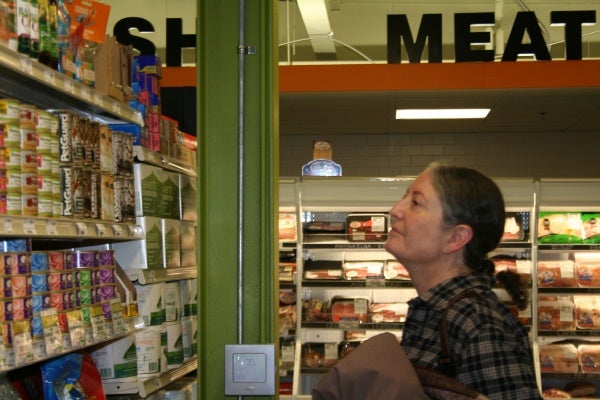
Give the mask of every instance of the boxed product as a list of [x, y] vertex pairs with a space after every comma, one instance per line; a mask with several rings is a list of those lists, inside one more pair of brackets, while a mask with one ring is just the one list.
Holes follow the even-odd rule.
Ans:
[[181, 265], [181, 247], [180, 243], [181, 231], [181, 225], [179, 220], [167, 219], [162, 219], [162, 233], [163, 235], [162, 240], [164, 267], [167, 268], [179, 268]]
[[387, 215], [380, 213], [382, 214], [349, 214], [346, 219], [347, 239], [350, 241], [364, 242], [383, 241], [387, 240]]
[[180, 221], [181, 229], [180, 241], [181, 261], [180, 263], [182, 267], [194, 266], [197, 265], [196, 254], [196, 233], [197, 227], [196, 222], [186, 221]]
[[179, 174], [168, 170], [164, 170], [158, 175], [160, 179], [160, 189], [159, 196], [160, 200], [159, 207], [160, 216], [164, 218], [176, 219], [180, 219], [180, 213], [179, 206], [180, 208]]
[[162, 219], [154, 217], [136, 217], [136, 224], [140, 226], [144, 232], [145, 236], [145, 240], [138, 240], [121, 243], [114, 243], [111, 245], [114, 252], [115, 258], [120, 266], [125, 269], [163, 269], [165, 264], [163, 250], [163, 228]]
[[198, 194], [196, 177], [192, 177], [183, 174], [179, 174], [179, 186], [180, 208], [180, 219], [188, 221], [197, 221], [196, 199]]
[[140, 163], [136, 163], [133, 168], [134, 174], [134, 183], [136, 199], [135, 204], [136, 209], [135, 213], [137, 217], [148, 216], [160, 216], [159, 211], [161, 207], [162, 175], [162, 169], [146, 164]]

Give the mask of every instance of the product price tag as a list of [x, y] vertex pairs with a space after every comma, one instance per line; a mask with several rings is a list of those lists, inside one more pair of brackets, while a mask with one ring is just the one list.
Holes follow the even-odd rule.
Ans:
[[97, 225], [96, 223], [96, 227], [97, 235], [100, 236], [105, 236], [106, 232], [106, 227], [102, 224], [98, 223]]
[[91, 102], [92, 97], [91, 94], [91, 90], [87, 88], [84, 87], [80, 89], [81, 91], [81, 96], [85, 101], [90, 102]]
[[74, 94], [75, 90], [74, 81], [71, 79], [67, 77], [65, 77], [65, 79], [63, 81], [64, 88], [68, 93], [73, 94]]
[[23, 230], [26, 235], [34, 235], [36, 234], [35, 221], [31, 219], [27, 219], [23, 221]]
[[86, 223], [80, 222], [75, 222], [77, 234], [79, 236], [86, 236], [88, 232], [88, 228]]
[[3, 225], [4, 233], [7, 234], [12, 234], [13, 232], [13, 222], [12, 218], [3, 218]]
[[122, 228], [120, 225], [115, 225], [117, 224], [113, 225], [113, 229], [115, 236], [119, 237], [122, 236], [123, 233]]
[[93, 96], [93, 100], [94, 104], [99, 105], [97, 106], [102, 106], [103, 104], [103, 96], [96, 92], [94, 92]]
[[43, 73], [43, 78], [46, 83], [51, 86], [55, 86], [55, 74], [53, 71], [47, 70], [45, 69]]
[[121, 113], [121, 106], [119, 102], [113, 101], [112, 104], [112, 109], [113, 113], [120, 115]]
[[46, 234], [50, 236], [56, 236], [58, 232], [57, 233], [57, 229], [56, 222], [52, 220], [48, 220], [47, 222], [46, 220]]
[[31, 58], [20, 56], [19, 59], [20, 70], [29, 75], [33, 75], [33, 67]]

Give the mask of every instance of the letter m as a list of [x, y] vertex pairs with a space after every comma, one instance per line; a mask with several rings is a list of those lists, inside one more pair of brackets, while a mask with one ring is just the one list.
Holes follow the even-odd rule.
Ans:
[[403, 14], [393, 14], [387, 16], [387, 60], [388, 64], [396, 64], [401, 63], [401, 44], [403, 39], [407, 54], [408, 59], [410, 63], [420, 63], [422, 55], [424, 51], [426, 42], [428, 42], [428, 61], [431, 63], [438, 63], [442, 62], [442, 14], [423, 14], [416, 41], [416, 43], [413, 39], [407, 17]]

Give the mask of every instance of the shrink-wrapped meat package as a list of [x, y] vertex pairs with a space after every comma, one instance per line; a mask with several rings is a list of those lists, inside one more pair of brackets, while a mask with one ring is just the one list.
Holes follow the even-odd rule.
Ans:
[[331, 304], [331, 317], [332, 321], [336, 322], [353, 321], [351, 322], [368, 323], [369, 300], [365, 298], [333, 298]]
[[576, 324], [575, 307], [572, 298], [569, 296], [557, 296], [559, 297], [552, 298], [540, 299], [538, 302], [538, 330], [562, 330], [571, 331], [576, 329]]
[[550, 344], [548, 345], [540, 346], [539, 353], [540, 365], [540, 369], [542, 372], [565, 373], [577, 373], [579, 368], [578, 353], [577, 347], [572, 344]]
[[538, 285], [541, 287], [577, 287], [577, 280], [575, 274], [575, 263], [571, 260], [563, 260], [559, 261], [542, 261], [538, 262]]
[[343, 265], [343, 278], [349, 280], [363, 280], [371, 278], [382, 278], [383, 266], [383, 261], [346, 261]]

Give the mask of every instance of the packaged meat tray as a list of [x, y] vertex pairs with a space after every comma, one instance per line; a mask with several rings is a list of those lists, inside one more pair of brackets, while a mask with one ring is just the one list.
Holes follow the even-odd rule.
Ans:
[[385, 279], [390, 280], [410, 280], [410, 277], [406, 269], [399, 261], [393, 260], [386, 260], [384, 266], [383, 274]]
[[338, 343], [304, 343], [302, 347], [302, 354], [303, 366], [307, 368], [331, 368], [338, 362]]
[[507, 212], [505, 220], [504, 232], [501, 241], [524, 241], [526, 238], [526, 229], [529, 229], [526, 225], [527, 220], [526, 219], [527, 213], [517, 212]]
[[583, 235], [583, 243], [589, 244], [593, 244], [600, 243], [600, 213], [582, 213]]
[[540, 346], [539, 352], [540, 364], [540, 369], [542, 372], [563, 373], [577, 373], [579, 369], [578, 350], [574, 344], [550, 344], [548, 345]]
[[393, 303], [372, 303], [370, 307], [370, 321], [374, 323], [405, 322], [408, 309], [408, 304], [404, 303], [397, 302]]
[[369, 300], [365, 298], [334, 298], [331, 302], [331, 320], [335, 322], [351, 322], [368, 323]]
[[596, 330], [600, 329], [600, 298], [594, 295], [575, 295], [573, 297], [576, 313], [576, 327], [579, 329], [591, 329]]
[[588, 373], [596, 373], [600, 372], [600, 344], [582, 344], [577, 347], [578, 357], [578, 361], [581, 372]]
[[347, 280], [363, 280], [377, 278], [383, 278], [383, 261], [347, 261], [343, 263], [343, 278]]
[[561, 212], [540, 212], [538, 220], [538, 243], [545, 244], [571, 244], [582, 243], [583, 231], [583, 226], [581, 213], [571, 212], [573, 213]]
[[314, 261], [309, 259], [304, 262], [304, 271], [303, 275], [305, 280], [338, 280], [342, 278], [343, 266], [343, 261], [323, 260], [318, 260]]
[[349, 214], [346, 220], [347, 240], [354, 242], [379, 242], [387, 240], [387, 218], [386, 214], [381, 213], [379, 214]]
[[557, 330], [572, 331], [576, 329], [576, 323], [575, 306], [572, 300], [568, 300], [569, 297], [565, 296], [554, 300], [539, 300], [538, 305], [538, 330]]
[[581, 287], [600, 288], [600, 263], [582, 262], [578, 262], [575, 264], [577, 280], [577, 285]]
[[330, 320], [330, 316], [328, 304], [327, 302], [320, 299], [315, 298], [311, 298], [303, 301], [302, 305], [303, 321], [312, 322], [324, 322]]
[[561, 261], [542, 261], [538, 262], [538, 283], [539, 287], [568, 287], [570, 288], [577, 287], [577, 280], [575, 274], [575, 263], [571, 260], [565, 260]]
[[521, 281], [530, 285], [532, 276], [532, 265], [531, 260], [524, 259], [504, 258], [494, 258], [492, 260], [495, 266], [495, 274], [507, 270], [516, 273], [520, 276]]

